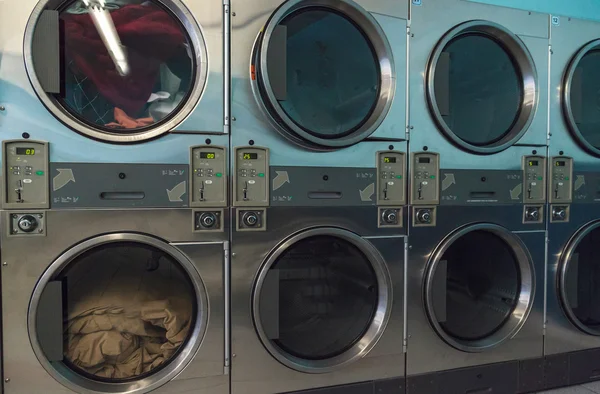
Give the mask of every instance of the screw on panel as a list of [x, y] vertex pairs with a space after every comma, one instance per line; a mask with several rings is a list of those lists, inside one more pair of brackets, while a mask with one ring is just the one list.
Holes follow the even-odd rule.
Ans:
[[43, 215], [42, 214], [38, 214], [37, 217], [41, 219], [43, 218]]
[[235, 17], [236, 16], [236, 12], [232, 12], [231, 15]]
[[1, 106], [0, 104], [0, 111], [5, 111], [6, 110], [5, 106]]
[[38, 231], [39, 233], [43, 233], [43, 229], [39, 229]]
[[232, 121], [236, 121], [236, 117], [232, 117], [232, 119], [231, 117]]
[[3, 266], [7, 266], [9, 264], [7, 262], [3, 262], [2, 264]]
[[231, 253], [231, 256], [234, 257], [236, 256], [236, 253]]
[[10, 378], [5, 378], [4, 382], [5, 380], [5, 384], [6, 383], [10, 382]]

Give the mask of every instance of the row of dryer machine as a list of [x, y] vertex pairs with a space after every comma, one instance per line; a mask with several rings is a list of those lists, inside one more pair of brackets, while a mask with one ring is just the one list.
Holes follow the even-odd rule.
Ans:
[[600, 229], [598, 208], [600, 81], [595, 72], [600, 55], [600, 24], [456, 0], [257, 0], [236, 2], [204, 0], [26, 1], [16, 6], [0, 2], [0, 132], [2, 136], [2, 326], [3, 390], [7, 393], [279, 393], [329, 387], [322, 392], [373, 393], [526, 392], [597, 379], [599, 336], [594, 243]]

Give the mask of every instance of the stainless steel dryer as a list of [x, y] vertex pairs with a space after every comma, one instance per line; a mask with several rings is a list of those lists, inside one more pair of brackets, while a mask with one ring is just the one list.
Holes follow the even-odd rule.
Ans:
[[58, 163], [141, 163], [184, 164], [187, 160], [187, 151], [190, 146], [201, 144], [207, 136], [220, 145], [227, 145], [224, 108], [224, 80], [223, 39], [224, 11], [222, 1], [151, 0], [23, 0], [18, 6], [3, 4], [1, 11], [6, 17], [1, 34], [3, 56], [0, 71], [0, 103], [5, 109], [2, 113], [2, 128], [4, 139], [30, 138], [51, 142], [51, 161]]
[[441, 154], [441, 168], [450, 170], [481, 169], [521, 170], [521, 162], [513, 158], [530, 154], [533, 148], [545, 156], [547, 143], [548, 57], [548, 15], [482, 4], [461, 0], [424, 0], [412, 2], [410, 32], [410, 141], [414, 151], [430, 149]]
[[[529, 157], [524, 172], [476, 170], [477, 182], [463, 182], [462, 187], [440, 192], [444, 181], [439, 179], [439, 156], [431, 151], [413, 155], [411, 179], [414, 183], [411, 197], [409, 239], [409, 253], [407, 265], [407, 393], [429, 394], [483, 392], [515, 393], [537, 391], [541, 386], [542, 376], [545, 254], [546, 250], [545, 211], [545, 157]], [[531, 190], [537, 197], [537, 204], [512, 203], [512, 194], [517, 186], [529, 188], [533, 182], [542, 186]]]
[[45, 393], [52, 394], [77, 392], [112, 393], [184, 393], [229, 394], [229, 378], [227, 370], [227, 334], [225, 314], [227, 295], [228, 237], [223, 233], [193, 232], [191, 210], [168, 210], [130, 210], [24, 211], [2, 212], [3, 270], [2, 274], [4, 379], [4, 393]]
[[251, 142], [271, 149], [272, 165], [343, 166], [362, 156], [370, 156], [362, 151], [358, 143], [367, 139], [378, 140], [403, 141], [406, 137], [406, 74], [408, 1], [322, 0], [251, 0], [232, 3], [232, 143], [234, 147], [246, 146]]
[[404, 391], [403, 310], [405, 237], [406, 225], [404, 204], [392, 205], [405, 188], [403, 152], [372, 152], [373, 164], [368, 168], [302, 167], [290, 168], [268, 167], [269, 150], [254, 145], [236, 150], [233, 218], [235, 225], [232, 239], [232, 394], [278, 393], [315, 389], [312, 393], [350, 392], [367, 393], [400, 393]]

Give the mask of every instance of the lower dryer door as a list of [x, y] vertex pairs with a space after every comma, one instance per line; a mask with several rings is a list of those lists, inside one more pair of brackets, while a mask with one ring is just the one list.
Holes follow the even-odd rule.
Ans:
[[[76, 392], [145, 393], [165, 384], [181, 372], [195, 356], [205, 335], [208, 321], [208, 298], [204, 284], [194, 263], [176, 247], [156, 238], [138, 234], [123, 233], [98, 236], [75, 245], [50, 265], [38, 282], [32, 294], [28, 316], [29, 337], [34, 351], [41, 364], [56, 380]], [[222, 245], [205, 244], [205, 248], [223, 249]], [[214, 254], [207, 250], [206, 256]]]
[[383, 333], [390, 315], [392, 298], [391, 279], [383, 258], [374, 246], [366, 240], [351, 232], [337, 228], [313, 228], [295, 234], [277, 246], [267, 258], [258, 274], [253, 294], [253, 316], [256, 329], [264, 346], [281, 363], [295, 370], [308, 373], [322, 373], [341, 367], [366, 355], [375, 345]]
[[432, 255], [427, 267], [425, 283], [425, 304], [430, 322], [438, 335], [453, 347], [466, 352], [477, 352], [498, 346], [516, 334], [525, 322], [532, 307], [535, 283], [533, 263], [530, 255], [522, 241], [508, 230], [494, 224], [474, 224], [457, 230], [444, 239]]
[[596, 221], [581, 228], [571, 239], [562, 255], [559, 268], [558, 283], [559, 295], [563, 309], [570, 321], [583, 332], [595, 336], [600, 336], [600, 250], [598, 246], [600, 242], [600, 221]]

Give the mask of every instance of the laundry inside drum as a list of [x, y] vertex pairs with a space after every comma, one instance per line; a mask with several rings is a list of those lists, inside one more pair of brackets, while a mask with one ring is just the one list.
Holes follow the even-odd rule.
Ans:
[[511, 55], [500, 43], [490, 36], [472, 33], [460, 35], [449, 42], [444, 48], [435, 66], [434, 83], [434, 99], [438, 108], [440, 119], [454, 135], [464, 142], [476, 146], [486, 146], [491, 145], [507, 137], [519, 117], [523, 98], [523, 83], [521, 73]]
[[60, 10], [62, 71], [60, 89], [51, 93], [64, 109], [81, 122], [93, 128], [119, 134], [127, 134], [147, 129], [177, 113], [185, 102], [192, 88], [196, 64], [193, 46], [181, 22], [157, 0], [107, 0], [103, 10], [98, 7], [87, 6], [83, 1], [77, 0]]
[[143, 378], [156, 372], [167, 365], [179, 352], [190, 338], [196, 319], [197, 308], [195, 291], [189, 278], [175, 259], [161, 250], [144, 244], [129, 242], [121, 242], [98, 246], [76, 257], [55, 279], [63, 284], [64, 335], [63, 362], [75, 372], [94, 380], [113, 382]]
[[567, 263], [564, 281], [566, 300], [566, 306], [571, 310], [578, 322], [595, 334], [600, 336], [600, 264], [597, 263], [600, 259], [600, 250], [597, 248], [600, 241], [600, 228], [595, 228], [583, 237], [574, 250], [569, 261]]
[[431, 294], [435, 318], [443, 331], [452, 338], [459, 341], [474, 341], [483, 339], [492, 335], [506, 323], [517, 305], [520, 292], [520, 274], [519, 263], [511, 247], [493, 232], [478, 230], [467, 233], [453, 242], [443, 254], [433, 275]]
[[570, 98], [570, 106], [575, 125], [584, 140], [596, 149], [600, 149], [600, 76], [598, 72], [600, 68], [600, 49], [595, 49], [585, 54], [576, 66], [571, 82]]
[[378, 281], [370, 261], [356, 246], [349, 242], [333, 236], [315, 236], [301, 240], [289, 247], [270, 268], [260, 289], [260, 327], [268, 338], [282, 353], [305, 360], [327, 360], [344, 353], [362, 339], [371, 324], [378, 305]]
[[379, 97], [381, 79], [378, 58], [367, 36], [357, 24], [341, 13], [328, 8], [318, 7], [310, 7], [292, 13], [278, 24], [269, 40], [269, 48], [267, 52], [269, 80], [269, 87], [277, 100], [275, 112], [282, 110], [294, 125], [308, 133], [321, 138], [340, 138], [350, 134], [358, 129], [370, 118]]

